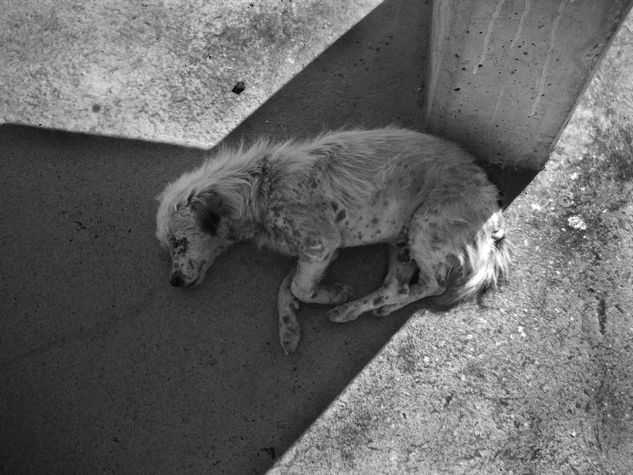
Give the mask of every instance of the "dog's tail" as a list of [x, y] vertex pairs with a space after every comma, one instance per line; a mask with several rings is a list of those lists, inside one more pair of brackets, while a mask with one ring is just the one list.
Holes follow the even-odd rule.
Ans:
[[430, 298], [432, 305], [442, 308], [448, 308], [461, 301], [467, 300], [479, 295], [487, 289], [496, 288], [500, 279], [507, 275], [511, 261], [511, 245], [506, 236], [502, 214], [499, 209], [488, 219], [477, 233], [473, 242], [465, 245], [462, 254], [459, 258], [460, 263], [450, 270], [447, 280], [447, 291], [441, 295]]

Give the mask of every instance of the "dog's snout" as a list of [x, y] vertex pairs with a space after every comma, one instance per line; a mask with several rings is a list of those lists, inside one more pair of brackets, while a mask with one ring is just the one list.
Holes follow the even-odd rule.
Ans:
[[183, 275], [179, 272], [174, 272], [171, 276], [170, 280], [170, 284], [175, 287], [181, 287], [183, 286], [185, 281], [184, 280]]

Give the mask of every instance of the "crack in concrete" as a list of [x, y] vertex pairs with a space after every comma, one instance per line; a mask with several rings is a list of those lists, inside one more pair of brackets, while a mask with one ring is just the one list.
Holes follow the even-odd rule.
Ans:
[[494, 125], [498, 112], [499, 108], [500, 108], [501, 100], [505, 92], [508, 83], [504, 83], [498, 95], [495, 107], [491, 121]]
[[597, 307], [598, 318], [599, 330], [602, 335], [605, 335], [606, 331], [607, 320], [606, 309], [606, 303], [604, 298], [600, 298], [598, 301], [598, 309]]
[[486, 35], [484, 39], [482, 50], [478, 63], [474, 66], [473, 70], [473, 74], [476, 74], [478, 69], [484, 62], [487, 54], [489, 42], [494, 28], [494, 24], [499, 16], [502, 7], [506, 0], [499, 0], [488, 24], [487, 31]]
[[514, 48], [519, 39], [528, 14], [531, 7], [531, 0], [525, 0], [524, 10], [521, 16], [517, 30], [516, 34], [511, 43], [511, 48]]
[[430, 117], [435, 98], [435, 94], [440, 72], [443, 66], [441, 61], [445, 58], [447, 45], [446, 37], [448, 33], [448, 28], [452, 14], [448, 2], [434, 2], [433, 7], [433, 17], [435, 20], [432, 25], [431, 52], [432, 59], [430, 63], [432, 68], [429, 82], [427, 98], [428, 101], [426, 110], [425, 121], [426, 123]]
[[552, 28], [550, 34], [550, 42], [539, 80], [536, 96], [530, 111], [529, 117], [533, 117], [536, 113], [536, 109], [540, 105], [541, 99], [544, 96], [545, 82], [555, 42], [558, 28], [567, 0], [563, 0], [559, 6], [557, 15], [552, 25]]

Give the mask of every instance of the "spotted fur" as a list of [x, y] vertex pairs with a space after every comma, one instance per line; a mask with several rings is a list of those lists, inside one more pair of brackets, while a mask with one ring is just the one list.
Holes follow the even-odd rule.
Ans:
[[[167, 186], [159, 198], [156, 236], [172, 257], [171, 283], [182, 288], [199, 284], [216, 256], [236, 241], [248, 239], [298, 258], [297, 263], [280, 287], [278, 299], [281, 346], [287, 354], [296, 350], [301, 334], [296, 315], [299, 302], [340, 304], [328, 312], [330, 319], [337, 322], [349, 321], [368, 311], [384, 315], [421, 298], [432, 296], [446, 305], [474, 296], [483, 289], [496, 286], [498, 278], [507, 272], [510, 261], [502, 214], [498, 204], [498, 192], [470, 155], [457, 145], [437, 137], [404, 129], [390, 127], [376, 130], [344, 130], [321, 135], [312, 140], [272, 143], [264, 139], [249, 147], [223, 148], [194, 171], [185, 174]], [[390, 267], [383, 285], [370, 295], [348, 302], [352, 291], [346, 285], [323, 282], [324, 273], [337, 254], [337, 249], [380, 242], [390, 244]]]

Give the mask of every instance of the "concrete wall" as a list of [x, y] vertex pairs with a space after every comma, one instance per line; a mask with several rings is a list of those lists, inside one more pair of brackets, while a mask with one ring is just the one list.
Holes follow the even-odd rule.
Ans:
[[615, 32], [633, 3], [627, 0], [538, 1], [534, 0], [435, 0], [433, 7], [433, 24], [430, 68], [427, 86], [426, 123], [428, 129], [464, 144], [485, 161], [504, 167], [526, 169], [534, 173], [543, 167], [556, 140], [566, 123], [578, 99]]

